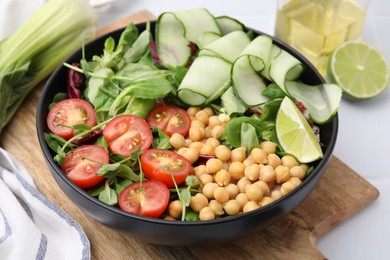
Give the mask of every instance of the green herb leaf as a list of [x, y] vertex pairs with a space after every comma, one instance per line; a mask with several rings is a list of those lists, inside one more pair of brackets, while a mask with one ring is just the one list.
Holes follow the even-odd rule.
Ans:
[[151, 127], [152, 132], [154, 139], [153, 137], [152, 146], [154, 148], [169, 149], [173, 148], [172, 147], [169, 141], [170, 137], [164, 132], [160, 129], [159, 128]]
[[252, 149], [256, 147], [259, 147], [259, 136], [257, 135], [255, 127], [251, 124], [249, 123], [243, 122], [241, 126], [241, 147], [245, 147], [246, 149], [247, 154], [249, 154]]
[[106, 181], [104, 189], [98, 196], [98, 199], [105, 203], [109, 205], [116, 205], [118, 202], [118, 198], [116, 193], [114, 189], [110, 188], [110, 187], [107, 181]]
[[268, 88], [266, 88], [262, 91], [262, 95], [271, 99], [278, 98], [283, 98], [287, 95], [286, 94], [276, 83], [271, 83], [271, 84], [266, 87]]
[[191, 198], [191, 194], [189, 190], [187, 189], [182, 189], [180, 192], [181, 200], [184, 206], [185, 205], [187, 207], [189, 206]]
[[115, 185], [114, 188], [115, 191], [118, 196], [122, 190], [129, 185], [133, 183], [133, 181], [129, 179], [125, 179]]
[[195, 212], [189, 207], [188, 206], [185, 214], [185, 220], [188, 221], [197, 221], [201, 220], [199, 218], [199, 213]]
[[249, 117], [239, 117], [229, 121], [225, 129], [225, 131], [222, 135], [221, 138], [226, 141], [227, 145], [228, 145], [233, 148], [241, 147], [242, 145], [241, 134], [241, 128], [243, 123], [247, 123], [252, 125], [255, 129], [256, 134], [260, 138], [262, 132], [264, 128], [264, 126], [261, 121], [257, 118]]
[[74, 129], [78, 131], [91, 131], [91, 127], [85, 124], [77, 124], [73, 126]]

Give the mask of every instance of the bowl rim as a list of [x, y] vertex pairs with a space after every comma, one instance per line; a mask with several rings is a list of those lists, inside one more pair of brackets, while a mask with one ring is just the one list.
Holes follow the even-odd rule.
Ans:
[[[192, 221], [174, 221], [157, 218], [150, 218], [130, 213], [122, 210], [114, 206], [111, 206], [101, 201], [89, 194], [83, 189], [74, 184], [62, 171], [58, 164], [53, 160], [52, 153], [45, 141], [42, 122], [46, 122], [46, 115], [42, 116], [42, 110], [44, 110], [45, 100], [52, 84], [56, 79], [57, 75], [61, 73], [66, 68], [61, 64], [49, 77], [40, 96], [37, 109], [36, 120], [36, 128], [38, 136], [38, 140], [44, 157], [46, 161], [55, 171], [56, 175], [62, 179], [70, 188], [85, 198], [89, 202], [94, 204], [106, 210], [127, 218], [131, 218], [145, 222], [175, 226], [187, 226], [212, 225], [235, 221], [275, 209], [286, 200], [290, 198], [306, 187], [312, 179], [321, 177], [324, 171], [318, 172], [321, 169], [325, 167], [331, 159], [337, 138], [339, 122], [338, 113], [327, 123], [332, 125], [332, 133], [322, 159], [317, 162], [314, 170], [310, 175], [305, 178], [299, 186], [287, 194], [271, 203], [249, 212], [233, 216], [228, 216], [206, 221], [202, 220]], [[300, 53], [295, 49], [276, 37], [255, 29], [249, 27], [245, 27], [246, 30], [252, 31], [257, 35], [269, 35], [277, 45], [291, 54], [303, 63], [306, 68], [307, 67], [314, 72], [316, 78], [322, 83], [326, 82], [322, 76], [310, 61], [309, 61]], [[116, 34], [120, 33], [127, 27], [122, 27], [104, 34], [91, 41], [85, 45], [85, 49], [110, 36]], [[67, 62], [81, 55], [82, 49], [80, 48], [64, 60]], [[145, 27], [148, 22], [136, 23], [138, 29]], [[156, 21], [149, 22], [154, 25]], [[314, 189], [318, 183], [313, 186]], [[49, 169], [52, 175], [52, 171]]]

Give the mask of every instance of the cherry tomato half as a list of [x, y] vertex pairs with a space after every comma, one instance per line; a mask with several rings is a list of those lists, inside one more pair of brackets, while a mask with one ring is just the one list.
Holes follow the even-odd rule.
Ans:
[[74, 136], [75, 130], [71, 128], [78, 124], [84, 124], [93, 127], [96, 123], [96, 118], [94, 109], [92, 105], [86, 101], [82, 99], [65, 99], [53, 105], [48, 114], [47, 119], [47, 124], [50, 131], [55, 134], [67, 140]]
[[137, 116], [131, 115], [119, 115], [112, 119], [105, 127], [103, 131], [103, 135], [108, 145], [110, 151], [114, 153], [120, 154], [126, 157], [130, 156], [131, 152], [140, 147], [141, 152], [147, 150], [151, 144], [153, 139], [153, 136], [149, 126], [144, 119]]
[[101, 182], [104, 178], [104, 176], [97, 176], [96, 173], [103, 165], [109, 163], [109, 156], [106, 150], [100, 146], [96, 145], [84, 145], [74, 149], [66, 155], [64, 162], [61, 166], [62, 170], [66, 174], [68, 178], [78, 186], [82, 188], [90, 188], [95, 186]]
[[142, 189], [140, 189], [140, 183], [138, 182], [132, 184], [126, 187], [120, 192], [118, 200], [119, 206], [122, 210], [138, 215], [156, 218], [160, 216], [165, 210], [169, 202], [170, 193], [168, 189], [162, 182], [151, 180], [147, 181], [142, 181]]
[[147, 121], [151, 126], [159, 128], [165, 132], [169, 137], [174, 133], [178, 133], [182, 135], [182, 136], [186, 136], [190, 128], [191, 123], [191, 119], [186, 111], [178, 107], [166, 105], [160, 105], [155, 107], [152, 111], [149, 112], [147, 119]]
[[172, 174], [174, 178], [177, 185], [178, 185], [185, 181], [186, 177], [189, 175], [191, 168], [191, 163], [184, 157], [172, 151], [168, 150], [154, 148], [146, 151], [141, 155], [141, 166], [145, 176], [149, 179], [153, 180], [157, 180], [163, 182], [168, 188], [174, 187], [174, 183], [172, 179]]

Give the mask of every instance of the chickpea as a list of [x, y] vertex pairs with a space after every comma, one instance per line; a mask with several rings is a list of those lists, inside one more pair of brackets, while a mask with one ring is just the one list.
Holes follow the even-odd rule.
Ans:
[[243, 147], [239, 147], [234, 149], [231, 151], [231, 158], [232, 162], [237, 162], [235, 161], [243, 162], [246, 158], [246, 149]]
[[209, 174], [205, 173], [207, 174], [202, 174], [198, 177], [202, 185], [206, 185], [208, 183], [212, 183], [213, 181], [213, 176]]
[[279, 156], [275, 154], [268, 154], [267, 157], [267, 165], [269, 165], [273, 167], [274, 168], [275, 168], [280, 165], [281, 165], [281, 160]]
[[219, 201], [220, 203], [224, 203], [228, 201], [229, 199], [229, 194], [225, 188], [223, 187], [219, 187], [219, 186], [214, 189], [214, 193], [213, 193], [215, 200]]
[[267, 154], [274, 154], [276, 151], [277, 144], [271, 141], [265, 141], [260, 144], [260, 148], [264, 150]]
[[228, 171], [231, 176], [231, 178], [235, 180], [240, 180], [243, 176], [244, 178], [244, 172], [245, 168], [243, 164], [243, 163], [236, 161], [231, 163], [228, 168]]
[[241, 178], [237, 183], [237, 186], [240, 192], [245, 192], [246, 186], [252, 184], [252, 182], [245, 177]]
[[185, 147], [189, 147], [192, 143], [193, 141], [191, 139], [187, 138], [185, 140], [185, 144], [184, 145]]
[[198, 107], [190, 107], [187, 109], [187, 113], [191, 116], [194, 117], [199, 110], [200, 112], [200, 108]]
[[259, 179], [260, 171], [260, 166], [257, 164], [252, 164], [245, 168], [244, 173], [245, 177], [249, 179], [251, 181], [255, 181]]
[[207, 173], [211, 173], [212, 174], [216, 173], [222, 169], [223, 165], [222, 161], [216, 158], [210, 158], [206, 163], [206, 169]]
[[181, 135], [177, 133], [173, 133], [169, 140], [170, 144], [176, 149], [180, 149], [180, 148], [185, 146], [185, 138]]
[[299, 165], [304, 169], [305, 173], [308, 171], [309, 167], [309, 165], [307, 164], [303, 163]]
[[182, 214], [182, 202], [179, 200], [175, 200], [169, 203], [168, 209], [169, 215], [173, 217], [174, 219], [178, 219]]
[[201, 150], [204, 144], [202, 142], [198, 141], [196, 141], [192, 142], [189, 146], [189, 148], [195, 149], [196, 150], [200, 153]]
[[189, 138], [193, 141], [199, 141], [203, 139], [205, 135], [205, 129], [201, 127], [197, 126], [191, 126], [189, 130]]
[[259, 181], [252, 183], [255, 184], [259, 185], [259, 186], [262, 190], [264, 195], [268, 195], [270, 192], [270, 188], [268, 184], [264, 181], [263, 180], [259, 180]]
[[236, 184], [230, 183], [226, 185], [225, 188], [229, 194], [229, 198], [232, 199], [236, 198], [237, 194], [238, 196], [239, 190]]
[[243, 162], [244, 166], [247, 167], [250, 165], [257, 163], [252, 159], [251, 155], [249, 155]]
[[190, 205], [191, 209], [195, 211], [195, 212], [199, 212], [202, 208], [207, 207], [209, 202], [207, 197], [203, 194], [202, 193], [198, 193], [191, 197], [190, 201]]
[[276, 176], [275, 175], [275, 171], [273, 167], [269, 165], [264, 165], [260, 170], [260, 174], [259, 179], [264, 181], [267, 182], [271, 182], [275, 181]]
[[218, 139], [216, 138], [211, 137], [206, 140], [206, 144], [208, 144], [214, 147], [215, 148], [220, 145], [220, 143]]
[[227, 170], [223, 169], [221, 169], [216, 173], [214, 179], [215, 177], [215, 182], [220, 186], [225, 186], [229, 184], [231, 179], [230, 175]]
[[208, 207], [210, 207], [213, 211], [216, 216], [219, 216], [224, 214], [223, 205], [219, 202], [213, 199], [214, 200], [210, 200], [209, 203]]
[[267, 196], [263, 198], [259, 203], [260, 206], [262, 207], [269, 204], [273, 202], [275, 200], [271, 197]]
[[282, 194], [280, 190], [280, 185], [279, 188], [275, 189], [274, 188], [271, 192], [271, 197], [275, 200], [280, 199], [282, 196]]
[[210, 107], [206, 107], [202, 110], [208, 113], [207, 114], [209, 115], [209, 117], [214, 115], [214, 112], [212, 108]]
[[219, 138], [224, 132], [225, 131], [225, 127], [222, 125], [218, 125], [213, 128], [212, 129], [211, 136], [215, 138]]
[[186, 158], [191, 164], [195, 163], [198, 159], [199, 157], [199, 153], [196, 149], [184, 147], [182, 147], [176, 152], [180, 155]]
[[299, 165], [298, 166], [294, 166], [291, 168], [290, 169], [290, 176], [292, 177], [296, 177], [300, 179], [301, 180], [303, 180], [306, 174], [306, 173], [303, 167]]
[[212, 136], [212, 128], [208, 126], [206, 127], [205, 128], [205, 138], [211, 138]]
[[203, 110], [198, 111], [195, 115], [195, 118], [200, 121], [203, 122], [204, 125], [207, 125], [209, 120], [210, 115], [209, 115], [207, 111]]
[[244, 205], [243, 210], [244, 214], [245, 213], [259, 208], [260, 207], [257, 202], [253, 201], [249, 201]]
[[300, 178], [296, 177], [291, 177], [289, 180], [289, 182], [293, 183], [297, 188], [302, 182]]
[[265, 151], [259, 148], [253, 148], [251, 152], [251, 156], [254, 161], [259, 164], [266, 164], [267, 162], [267, 155]]
[[241, 204], [236, 200], [229, 200], [224, 204], [223, 208], [226, 213], [231, 216], [236, 215], [240, 212]]
[[203, 174], [204, 174], [208, 173], [206, 171], [206, 166], [204, 165], [199, 165], [195, 167], [194, 168], [194, 175], [198, 177], [199, 177]]
[[300, 165], [299, 164], [294, 157], [289, 155], [286, 155], [282, 157], [281, 160], [282, 165], [289, 167], [287, 168], [292, 168], [294, 166]]
[[289, 180], [290, 176], [289, 168], [286, 166], [280, 165], [275, 168], [275, 173], [276, 181], [277, 183], [281, 183], [285, 182]]
[[216, 157], [222, 161], [223, 162], [225, 162], [229, 160], [231, 155], [231, 150], [230, 152], [229, 148], [224, 145], [217, 145], [219, 146], [215, 147], [215, 153]]
[[218, 186], [218, 184], [213, 182], [209, 182], [207, 183], [206, 183], [202, 189], [202, 194], [203, 194], [209, 199], [214, 199], [214, 191]]
[[288, 182], [284, 182], [281, 186], [280, 193], [281, 191], [282, 196], [283, 196], [290, 192], [294, 189], [296, 188], [295, 184], [291, 183], [293, 182], [286, 181]]
[[240, 203], [240, 208], [242, 211], [242, 209], [249, 200], [246, 194], [247, 193], [241, 192], [243, 193], [239, 193], [236, 197], [235, 199]]
[[169, 216], [164, 217], [164, 220], [169, 220], [170, 221], [177, 220], [173, 217], [168, 215]]
[[220, 121], [218, 116], [217, 115], [213, 115], [209, 117], [208, 127], [209, 125], [212, 129], [213, 128], [218, 125], [221, 125], [221, 121]]
[[208, 144], [204, 144], [201, 149], [200, 152], [202, 154], [210, 155], [214, 155], [215, 153], [215, 149], [212, 145]]
[[209, 207], [208, 206], [206, 207], [201, 209], [199, 213], [199, 219], [202, 220], [211, 220], [215, 219], [215, 215], [213, 210]]
[[195, 119], [191, 121], [191, 127], [198, 127], [205, 128], [205, 124], [201, 121], [197, 119]]
[[249, 200], [255, 201], [258, 202], [263, 198], [264, 194], [264, 193], [260, 185], [256, 184], [249, 184], [251, 185], [247, 185], [245, 189], [245, 192]]

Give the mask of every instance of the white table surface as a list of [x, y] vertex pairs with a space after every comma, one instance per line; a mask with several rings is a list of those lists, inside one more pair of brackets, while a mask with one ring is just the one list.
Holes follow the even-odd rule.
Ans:
[[[374, 99], [362, 102], [353, 102], [342, 100], [339, 112], [339, 119], [340, 123], [338, 139], [334, 154], [367, 180], [381, 192], [379, 198], [373, 203], [320, 239], [317, 243], [318, 248], [330, 259], [390, 259], [390, 241], [388, 237], [390, 233], [390, 134], [390, 91], [388, 88], [383, 94]], [[202, 0], [193, 1], [175, 0], [118, 0], [108, 11], [99, 14], [101, 26], [141, 10], [147, 9], [157, 16], [164, 11], [184, 9], [196, 7], [205, 7], [215, 15], [226, 15], [236, 18], [248, 26], [273, 35], [274, 30], [276, 7], [276, 1], [256, 0], [241, 0], [237, 1], [229, 0], [222, 1]], [[368, 11], [363, 39], [381, 50], [390, 63], [390, 38], [389, 34], [390, 18], [390, 0], [371, 0]]]

